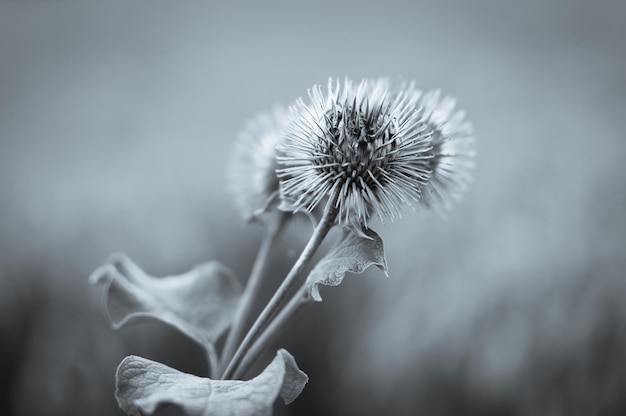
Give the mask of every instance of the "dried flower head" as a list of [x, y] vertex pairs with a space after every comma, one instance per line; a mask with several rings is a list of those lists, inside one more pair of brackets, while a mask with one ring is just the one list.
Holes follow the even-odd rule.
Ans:
[[237, 144], [233, 151], [229, 174], [229, 188], [235, 200], [236, 205], [246, 220], [254, 219], [278, 202], [279, 183], [276, 174], [277, 165], [275, 148], [283, 139], [283, 129], [287, 115], [287, 110], [282, 107], [275, 107], [271, 112], [261, 113], [249, 121], [239, 135]]
[[[422, 200], [430, 204], [444, 193], [444, 186], [456, 180], [452, 177], [455, 140], [446, 135], [467, 129], [460, 116], [452, 115], [448, 100], [438, 105], [437, 96], [423, 95], [412, 83], [393, 90], [387, 80], [363, 80], [355, 87], [348, 79], [343, 83], [329, 81], [327, 95], [323, 94], [320, 85], [309, 90], [310, 104], [300, 99], [290, 110], [290, 120], [286, 128], [284, 141], [278, 146], [279, 152], [278, 158], [281, 197], [296, 211], [311, 211], [331, 195], [337, 198], [338, 222], [345, 224], [368, 226], [367, 222], [374, 213], [382, 220], [400, 218], [403, 205], [414, 206]], [[449, 125], [445, 117], [451, 115], [459, 126]], [[426, 191], [432, 195], [424, 197]]]
[[450, 97], [441, 98], [441, 91], [435, 90], [424, 94], [420, 100], [420, 104], [428, 125], [428, 129], [431, 133], [431, 144], [432, 148], [429, 152], [432, 156], [429, 160], [429, 169], [431, 173], [431, 177], [422, 191], [422, 201], [427, 207], [439, 206], [445, 209], [449, 209], [453, 202], [457, 201], [463, 194], [471, 180], [471, 171], [474, 166], [473, 158], [475, 154], [473, 130], [471, 124], [466, 120], [464, 111], [455, 111], [456, 100]]

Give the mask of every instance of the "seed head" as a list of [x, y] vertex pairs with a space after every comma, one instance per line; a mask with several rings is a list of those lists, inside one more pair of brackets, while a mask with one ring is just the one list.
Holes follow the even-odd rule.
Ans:
[[261, 113], [249, 121], [239, 135], [237, 143], [233, 151], [229, 174], [229, 187], [238, 208], [246, 220], [256, 219], [261, 214], [279, 202], [278, 193], [279, 188], [276, 173], [277, 165], [275, 148], [283, 139], [283, 129], [287, 115], [286, 109], [282, 107], [275, 107], [271, 112]]
[[[400, 218], [403, 205], [414, 207], [421, 201], [431, 205], [444, 194], [445, 186], [457, 180], [452, 177], [456, 152], [454, 134], [467, 129], [462, 117], [452, 113], [449, 100], [439, 103], [437, 94], [423, 95], [412, 83], [393, 89], [387, 80], [362, 80], [356, 87], [348, 79], [342, 84], [329, 80], [327, 94], [323, 95], [320, 85], [309, 90], [309, 104], [300, 99], [290, 109], [290, 119], [286, 127], [284, 140], [278, 147], [278, 174], [283, 205], [291, 206], [294, 211], [312, 211], [331, 195], [335, 198], [339, 224], [367, 226], [367, 222], [375, 213], [383, 222], [385, 217], [391, 219]], [[449, 125], [449, 115], [455, 121]]]
[[425, 115], [428, 129], [431, 133], [431, 144], [432, 148], [429, 152], [432, 156], [429, 160], [429, 168], [431, 176], [422, 192], [422, 202], [428, 207], [441, 207], [447, 210], [451, 207], [453, 202], [458, 201], [466, 190], [471, 179], [471, 171], [475, 165], [473, 159], [475, 152], [473, 130], [471, 124], [465, 120], [465, 111], [455, 111], [456, 100], [450, 97], [441, 98], [441, 92], [437, 90], [425, 93], [419, 102]]

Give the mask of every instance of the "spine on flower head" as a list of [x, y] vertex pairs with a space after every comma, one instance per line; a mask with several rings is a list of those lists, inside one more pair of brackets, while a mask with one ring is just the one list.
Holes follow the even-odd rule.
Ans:
[[279, 203], [278, 193], [279, 189], [278, 180], [276, 173], [277, 166], [276, 153], [276, 146], [283, 141], [283, 131], [287, 117], [287, 109], [277, 106], [270, 112], [259, 114], [248, 122], [245, 127], [239, 134], [238, 140], [233, 152], [228, 174], [229, 186], [237, 207], [246, 220], [256, 219], [261, 214]]
[[375, 214], [382, 220], [400, 218], [403, 205], [414, 207], [421, 203], [431, 206], [438, 202], [445, 206], [449, 192], [456, 196], [467, 182], [472, 152], [471, 128], [461, 112], [454, 112], [454, 101], [450, 99], [439, 100], [439, 92], [422, 94], [411, 82], [395, 88], [385, 79], [362, 80], [356, 85], [347, 79], [343, 84], [330, 80], [325, 95], [319, 85], [310, 89], [308, 103], [301, 98], [291, 108], [284, 139], [278, 146], [278, 174], [280, 191], [283, 204], [295, 211], [312, 211], [332, 195], [337, 198], [338, 221], [345, 225], [367, 227], [368, 220]]

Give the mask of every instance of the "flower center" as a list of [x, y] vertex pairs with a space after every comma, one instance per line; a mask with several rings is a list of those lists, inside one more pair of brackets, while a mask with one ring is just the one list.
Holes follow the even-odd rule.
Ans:
[[383, 114], [382, 109], [364, 110], [350, 106], [341, 107], [337, 106], [337, 109], [326, 112], [325, 117], [327, 135], [326, 140], [319, 141], [318, 153], [326, 156], [315, 161], [322, 173], [332, 175], [334, 180], [345, 180], [349, 178], [360, 190], [366, 187], [373, 189], [383, 185], [386, 181], [386, 172], [389, 168], [388, 164], [393, 158], [394, 151], [397, 147], [395, 137], [398, 127], [395, 119]]

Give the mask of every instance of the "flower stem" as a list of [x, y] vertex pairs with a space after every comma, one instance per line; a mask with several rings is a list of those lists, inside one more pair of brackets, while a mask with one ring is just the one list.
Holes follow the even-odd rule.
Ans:
[[264, 237], [262, 241], [237, 310], [233, 319], [233, 324], [229, 332], [222, 353], [221, 362], [224, 366], [232, 357], [238, 342], [240, 341], [244, 327], [257, 295], [265, 272], [271, 248], [284, 227], [288, 213], [280, 212], [269, 220]]
[[[244, 376], [254, 362], [261, 355], [274, 339], [283, 329], [284, 327], [304, 305], [314, 302], [309, 293], [310, 286], [305, 282], [294, 295], [289, 302], [276, 316], [252, 346], [242, 360], [242, 361], [234, 375], [236, 379]], [[348, 231], [344, 228], [341, 238], [337, 240], [336, 245], [340, 244], [348, 235]]]
[[284, 326], [300, 309], [304, 305], [311, 302], [312, 298], [307, 295], [307, 285], [304, 284], [272, 321], [271, 323], [251, 347], [243, 359], [234, 374], [235, 379], [244, 376], [247, 371], [257, 358], [261, 355], [278, 333], [282, 330]]
[[206, 347], [207, 358], [209, 363], [209, 376], [213, 379], [219, 375], [220, 370], [218, 356], [216, 350], [212, 344], [208, 344]]
[[318, 248], [334, 224], [338, 211], [336, 204], [338, 193], [334, 189], [327, 203], [321, 220], [315, 229], [311, 238], [301, 254], [285, 279], [274, 294], [253, 325], [250, 329], [228, 364], [221, 379], [227, 379], [231, 378], [239, 366], [246, 353], [270, 322], [273, 317], [280, 309], [285, 302], [288, 293], [298, 280]]

